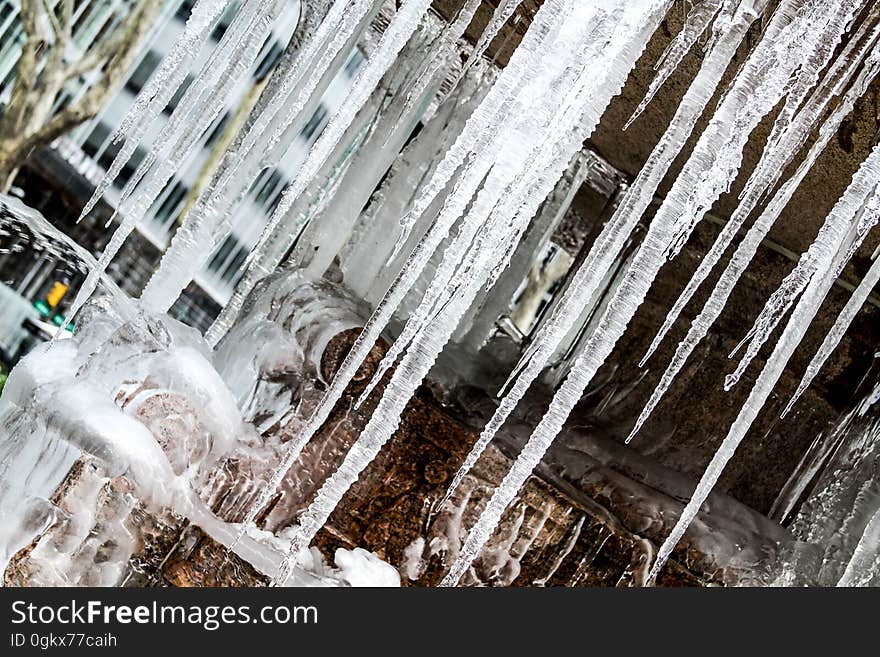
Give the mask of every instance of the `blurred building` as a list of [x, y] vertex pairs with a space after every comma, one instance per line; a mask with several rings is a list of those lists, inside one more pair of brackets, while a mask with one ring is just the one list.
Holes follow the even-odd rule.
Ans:
[[[80, 225], [74, 224], [77, 214], [122, 145], [111, 140], [128, 107], [180, 34], [191, 11], [194, 0], [168, 0], [119, 91], [98, 116], [33, 156], [16, 183], [21, 189], [25, 200], [93, 253], [101, 251], [110, 233], [103, 225], [111, 217], [123, 186], [132, 176], [193, 78], [189, 75], [91, 217]], [[210, 257], [207, 265], [171, 311], [191, 325], [204, 330], [229, 297], [241, 272], [241, 266], [279, 200], [282, 190], [295, 174], [334, 111], [341, 104], [365, 56], [356, 48], [329, 86], [314, 113], [277, 166], [263, 171], [234, 215], [232, 232]], [[170, 180], [109, 271], [122, 288], [133, 294], [139, 294], [174, 232], [185, 205], [211, 156], [212, 148], [224, 132], [239, 106], [253, 96], [253, 88], [273, 70], [300, 18], [298, 2], [291, 2], [274, 26], [246, 82], [230, 90], [226, 104], [209, 130], [201, 138], [201, 146], [187, 164]], [[75, 4], [73, 48], [68, 56], [76, 59], [100, 31], [113, 29], [130, 4], [124, 0], [78, 0]], [[0, 0], [0, 104], [8, 98], [23, 37], [17, 0]], [[234, 11], [234, 5], [219, 21], [192, 70], [197, 72], [220, 40]], [[29, 277], [28, 292], [52, 284], [53, 268], [42, 264], [45, 271]], [[83, 78], [73, 81], [58, 102], [66, 102], [83, 92], [89, 81]]]

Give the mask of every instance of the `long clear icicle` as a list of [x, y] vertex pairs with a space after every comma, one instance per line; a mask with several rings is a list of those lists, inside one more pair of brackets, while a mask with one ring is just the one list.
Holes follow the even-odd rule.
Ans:
[[[151, 150], [123, 190], [119, 209], [122, 219], [94, 268], [80, 287], [67, 316], [68, 323], [92, 294], [101, 276], [124, 242], [140, 221], [168, 181], [198, 143], [198, 138], [216, 117], [222, 106], [220, 100], [226, 93], [252, 66], [277, 14], [283, 5], [282, 0], [256, 0], [245, 4], [227, 30], [198, 77], [189, 87]], [[165, 156], [161, 166], [151, 167], [161, 154]], [[132, 195], [133, 188], [140, 183], [137, 193]]]
[[[747, 367], [757, 354], [759, 350], [802, 292], [822, 264], [821, 256], [822, 234], [815, 243], [803, 254], [794, 270], [787, 276], [765, 305], [750, 332], [751, 340], [745, 354], [735, 370], [725, 378], [724, 389], [728, 390], [737, 383]], [[839, 259], [838, 271], [834, 272], [836, 278], [854, 252], [859, 248], [870, 229], [877, 223], [878, 217], [876, 213], [862, 212], [854, 228], [855, 235], [845, 254]]]
[[[207, 188], [202, 192], [183, 222], [141, 297], [146, 306], [158, 311], [166, 311], [206, 261], [220, 232], [218, 223], [229, 219], [232, 209], [248, 191], [249, 184], [276, 153], [275, 149], [287, 130], [300, 115], [329, 67], [374, 5], [377, 0], [358, 0], [352, 3], [335, 3], [300, 57], [291, 62], [291, 70], [273, 96], [248, 127], [236, 151], [226, 153]], [[284, 105], [295, 87], [298, 91], [291, 105]], [[244, 161], [252, 164], [242, 172]], [[258, 161], [253, 163], [252, 153], [257, 153]], [[278, 113], [282, 121], [272, 123]], [[239, 198], [233, 202], [231, 196], [235, 196], [237, 189]], [[296, 179], [301, 180], [303, 173], [302, 169]], [[304, 167], [312, 161], [311, 154]]]
[[[740, 194], [740, 202], [722, 231], [681, 294], [658, 331], [640, 364], [642, 366], [658, 347], [700, 285], [718, 262], [740, 228], [765, 193], [775, 185], [822, 115], [831, 99], [843, 93], [867, 54], [876, 44], [880, 28], [876, 24], [869, 38], [863, 39], [868, 24], [875, 21], [880, 12], [879, 6], [855, 36], [850, 40], [829, 71], [825, 74], [821, 84], [808, 103], [780, 135], [768, 144]], [[828, 130], [835, 132], [845, 115], [837, 110], [826, 122], [825, 132], [820, 136], [821, 148], [812, 147], [806, 161], [812, 164], [830, 137]], [[868, 75], [863, 74], [841, 105], [847, 107], [858, 98], [852, 92], [863, 93], [862, 85], [873, 79], [876, 62], [872, 60], [868, 65]], [[798, 171], [807, 173], [809, 166]]]
[[[421, 216], [471, 154], [477, 154], [469, 165], [470, 171], [459, 178], [440, 215], [405, 263], [400, 273], [355, 341], [315, 410], [289, 445], [281, 461], [273, 471], [269, 481], [247, 514], [244, 526], [250, 524], [269, 500], [304, 447], [324, 422], [370, 351], [398, 305], [419, 276], [433, 253], [445, 237], [455, 220], [463, 211], [488, 169], [480, 163], [485, 160], [491, 163], [492, 151], [489, 147], [494, 135], [492, 125], [503, 125], [513, 105], [513, 100], [526, 79], [538, 73], [540, 58], [532, 56], [549, 38], [566, 5], [566, 0], [549, 0], [540, 7], [528, 32], [494, 85], [466, 123], [463, 130], [434, 171], [410, 211], [413, 216]], [[446, 212], [454, 204], [458, 204], [460, 209]]]
[[772, 392], [791, 356], [803, 338], [836, 278], [836, 271], [855, 237], [857, 217], [868, 199], [876, 189], [877, 181], [880, 176], [880, 146], [876, 146], [856, 173], [850, 185], [828, 217], [813, 246], [817, 265], [785, 328], [734, 423], [707, 468], [675, 526], [658, 551], [657, 557], [647, 581], [654, 581], [720, 477], [724, 469]]
[[[430, 83], [446, 61], [445, 53], [457, 47], [458, 42], [464, 34], [483, 0], [468, 0], [454, 20], [443, 29], [436, 43], [433, 47], [436, 51], [427, 58], [418, 72], [415, 83], [407, 93], [404, 106], [400, 113], [401, 118], [409, 116], [417, 103], [420, 103]], [[463, 77], [464, 73], [459, 74], [459, 80]]]
[[[867, 274], [859, 284], [836, 320], [807, 369], [796, 391], [783, 411], [782, 416], [786, 415], [809, 386], [828, 358], [838, 345], [858, 312], [864, 304], [880, 279], [880, 258], [875, 258]], [[873, 214], [875, 223], [880, 214], [880, 187], [875, 192], [873, 197], [866, 206], [864, 212]]]
[[446, 497], [451, 496], [548, 362], [564, 337], [571, 329], [581, 310], [576, 300], [590, 299], [617, 257], [638, 221], [650, 203], [670, 166], [686, 142], [748, 29], [758, 14], [745, 8], [737, 14], [736, 18], [718, 39], [708, 54], [697, 76], [685, 96], [669, 126], [633, 183], [628, 189], [612, 217], [607, 223], [581, 267], [575, 273], [569, 286], [551, 318], [540, 327], [530, 349], [524, 353], [509, 382], [510, 387], [447, 489]]
[[[779, 189], [744, 237], [715, 286], [699, 315], [694, 319], [685, 337], [679, 344], [669, 364], [627, 438], [627, 443], [636, 435], [670, 387], [692, 352], [705, 336], [720, 314], [740, 277], [756, 254], [759, 247], [801, 183], [856, 102], [861, 97], [880, 70], [880, 53], [876, 46], [880, 28], [875, 27], [871, 36], [854, 56], [847, 57], [845, 52], [840, 61], [846, 63], [845, 71], [835, 66], [826, 77], [826, 84], [819, 89], [806, 117], [796, 119], [799, 134], [794, 137], [798, 141], [806, 137], [805, 130], [822, 112], [831, 98], [838, 95], [851, 78], [869, 47], [875, 48], [857, 79], [847, 91], [838, 106], [820, 127], [818, 137], [795, 172]], [[733, 224], [737, 229], [754, 206], [750, 202], [747, 211], [740, 211], [749, 200], [745, 197], [709, 252], [704, 258], [664, 321], [642, 361], [642, 366], [658, 347], [700, 285], [708, 276], [737, 232], [730, 225], [737, 216], [742, 218], [739, 224]]]
[[488, 24], [481, 35], [458, 76], [453, 86], [457, 85], [472, 66], [478, 60], [483, 56], [491, 44], [520, 5], [523, 0], [502, 0], [496, 8]]
[[[329, 156], [356, 115], [372, 93], [416, 28], [430, 5], [430, 0], [407, 0], [396, 13], [366, 65], [359, 73], [345, 101], [327, 125], [311, 149], [296, 177], [284, 191], [279, 202], [248, 259], [248, 263], [261, 259], [268, 248], [270, 239], [277, 225], [288, 212], [295, 200], [304, 192]], [[157, 282], [151, 293], [159, 298], [159, 304], [164, 306], [170, 296], [163, 288], [173, 285], [179, 287], [179, 274], [173, 270], [166, 278], [154, 278]], [[144, 296], [152, 290], [149, 285]]]
[[81, 212], [79, 221], [90, 213], [133, 155], [144, 136], [183, 82], [201, 47], [208, 38], [217, 20], [230, 5], [232, 0], [198, 0], [193, 7], [182, 34], [174, 43], [153, 74], [141, 90], [123, 117], [113, 136], [113, 142], [125, 141], [110, 166]]
[[[522, 192], [507, 193], [502, 188], [487, 181], [469, 215], [473, 215], [472, 221], [482, 223], [483, 218], [500, 200], [507, 198], [505, 205], [473, 242], [470, 251], [477, 263], [458, 272], [457, 279], [461, 284], [440, 309], [431, 325], [422, 328], [401, 361], [367, 427], [338, 470], [322, 487], [315, 500], [302, 516], [289, 550], [289, 555], [296, 555], [301, 547], [309, 544], [343, 495], [395, 430], [403, 408], [428, 371], [482, 285], [486, 275], [491, 273], [501, 252], [508, 255], [512, 250], [506, 240], [497, 237], [514, 231], [514, 238], [524, 229], [525, 224], [552, 188], [582, 141], [580, 133], [567, 127], [572, 119], [581, 115], [582, 101], [563, 107], [563, 115], [570, 115], [569, 120], [552, 120], [548, 127], [564, 140], [561, 151], [546, 142], [537, 141], [530, 148], [538, 147], [546, 155], [535, 160], [537, 171], [542, 172], [553, 161], [552, 174], [545, 173], [537, 189], [529, 182], [532, 176], [532, 157], [512, 156], [501, 160], [505, 169], [517, 172], [510, 160], [519, 160], [518, 168], [522, 171], [513, 182]], [[613, 93], [622, 84], [629, 69], [617, 63], [601, 97], [594, 101], [605, 106]], [[510, 203], [518, 204], [523, 192], [527, 195], [524, 211], [514, 213], [518, 220], [499, 230], [511, 213]], [[579, 87], [588, 90], [592, 75], [583, 75], [578, 78]], [[594, 125], [599, 113], [587, 111], [588, 120]], [[610, 58], [619, 53], [612, 49], [607, 49], [602, 53]], [[517, 150], [516, 139], [507, 143], [508, 149]], [[537, 138], [541, 131], [529, 131]], [[528, 133], [524, 131], [521, 136], [524, 142]], [[633, 65], [634, 58], [624, 60]], [[553, 109], [555, 102], [544, 110]]]
[[[455, 291], [449, 287], [454, 275], [461, 278], [462, 274], [456, 274], [456, 269], [478, 230], [487, 231], [477, 222], [469, 221], [464, 223], [454, 241], [449, 245], [440, 266], [434, 275], [419, 305], [408, 319], [402, 331], [383, 358], [372, 378], [357, 401], [357, 406], [363, 402], [407, 347], [416, 334], [422, 329], [430, 315], [449, 301]], [[520, 231], [509, 236], [509, 242], [500, 242], [502, 257], [496, 258], [496, 265], [486, 272], [485, 281], [479, 278], [483, 286], [491, 288], [504, 268], [507, 260], [521, 237]], [[597, 36], [607, 24], [607, 17], [601, 17], [594, 22], [591, 35], [584, 40], [584, 50], [579, 59], [586, 62], [596, 56], [596, 46], [600, 41]], [[547, 156], [543, 151], [535, 149], [524, 165], [525, 172], [550, 166], [550, 162], [538, 165], [539, 158]], [[589, 75], [595, 84], [599, 83], [593, 72], [587, 73], [580, 72], [581, 76]], [[570, 104], [562, 109], [561, 116], [571, 111]], [[570, 86], [573, 80], [562, 80], [561, 86]], [[573, 67], [568, 75], [572, 75], [576, 72]], [[521, 224], [521, 230], [525, 229], [525, 224]]]
[[[735, 0], [702, 0], [693, 6], [686, 19], [683, 28], [670, 43], [655, 66], [656, 73], [643, 99], [624, 126], [624, 131], [640, 116], [662, 86], [676, 70], [681, 62], [699, 39], [716, 19], [720, 11], [723, 15], [720, 20], [729, 19], [739, 1]], [[727, 26], [722, 24], [716, 27], [716, 33], [723, 33], [727, 31]], [[756, 6], [767, 3], [755, 2]]]
[[792, 0], [782, 4], [775, 14], [763, 38], [743, 67], [657, 214], [624, 279], [612, 298], [595, 331], [551, 402], [548, 410], [471, 531], [455, 563], [444, 581], [453, 585], [467, 569], [497, 525], [505, 509], [543, 456], [596, 372], [608, 356], [643, 300], [667, 256], [681, 246], [701, 217], [730, 184], [742, 160], [742, 150], [752, 130], [784, 94], [787, 83], [818, 35], [809, 29], [815, 14], [826, 7], [817, 0]]
[[[296, 241], [302, 231], [319, 211], [324, 211], [320, 203], [316, 203], [305, 213], [294, 203], [288, 213], [277, 225], [271, 237], [266, 240], [267, 246], [261, 258], [250, 261], [232, 297], [205, 336], [211, 342], [216, 343], [228, 329], [231, 322], [236, 318], [244, 299], [259, 279], [272, 272]], [[419, 108], [416, 103], [422, 103], [431, 86], [435, 83], [441, 67], [449, 62], [448, 54], [463, 34], [480, 2], [472, 0], [462, 10], [454, 22], [444, 28], [439, 36], [439, 52], [430, 53], [417, 69], [415, 82], [410, 85], [403, 107], [395, 110], [397, 121], [394, 127], [386, 132], [385, 147], [389, 146], [390, 140], [403, 129], [408, 129]]]

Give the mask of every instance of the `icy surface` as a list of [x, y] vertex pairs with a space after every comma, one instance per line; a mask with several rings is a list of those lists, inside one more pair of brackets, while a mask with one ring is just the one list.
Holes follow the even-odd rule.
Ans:
[[[73, 339], [47, 342], [24, 358], [12, 371], [0, 401], [0, 414], [7, 429], [0, 445], [0, 507], [6, 520], [0, 539], [1, 570], [5, 570], [10, 558], [22, 548], [36, 542], [25, 563], [32, 584], [120, 585], [140, 540], [132, 512], [139, 504], [158, 517], [166, 510], [189, 520], [269, 577], [277, 577], [282, 560], [276, 537], [267, 532], [239, 537], [240, 526], [218, 518], [199, 494], [211, 481], [218, 464], [236, 449], [248, 429], [238, 412], [236, 401], [211, 361], [213, 355], [196, 332], [166, 317], [138, 312], [126, 320], [100, 296], [84, 308]], [[393, 586], [400, 583], [393, 568], [364, 550], [339, 550], [336, 556], [337, 569], [326, 567], [318, 554], [283, 581], [295, 585]], [[113, 552], [100, 547], [102, 541], [112, 541]]]
[[[75, 336], [40, 346], [16, 366], [0, 399], [0, 416], [8, 430], [0, 446], [0, 566], [33, 544], [26, 561], [31, 583], [119, 584], [140, 541], [134, 513], [169, 514], [194, 524], [276, 584], [399, 585], [397, 571], [363, 549], [339, 550], [331, 567], [310, 544], [345, 495], [395, 432], [406, 406], [451, 340], [475, 352], [484, 346], [521, 280], [587, 176], [583, 147], [672, 4], [670, 0], [544, 0], [506, 66], [498, 70], [483, 56], [522, 2], [501, 0], [473, 48], [462, 39], [481, 3], [467, 0], [448, 24], [430, 13], [431, 0], [330, 0], [311, 5], [264, 92], [186, 216], [137, 304], [106, 283], [105, 269], [177, 171], [186, 165], [232, 89], [247, 79], [284, 3], [278, 0], [236, 3], [233, 19], [121, 194], [118, 225], [97, 263], [82, 255], [89, 272], [67, 316], [77, 315]], [[519, 560], [549, 519], [547, 510], [526, 528], [524, 507], [510, 506], [630, 323], [665, 263], [679, 253], [696, 226], [736, 181], [753, 131], [766, 120], [770, 131], [732, 213], [644, 355], [649, 359], [749, 220], [756, 215], [631, 432], [634, 437], [723, 310], [733, 288], [808, 172], [880, 71], [880, 8], [859, 0], [766, 0], [703, 0], [691, 3], [683, 28], [656, 63], [656, 74], [630, 126], [694, 48], [702, 48], [698, 72], [641, 171], [619, 197], [607, 222], [538, 325], [501, 392], [499, 404], [441, 499], [443, 535], [415, 540], [405, 552], [404, 574], [414, 581], [425, 571], [425, 557], [443, 553], [450, 566], [444, 585], [458, 584], [478, 557], [495, 581], [510, 584], [519, 574]], [[633, 576], [640, 584], [653, 581], [692, 522], [777, 383], [831, 287], [880, 219], [880, 147], [875, 147], [801, 259], [770, 298], [742, 343], [743, 356], [724, 384], [734, 386], [781, 325], [785, 327], [734, 424], [653, 561], [653, 544], [644, 540], [645, 561]], [[283, 193], [248, 260], [240, 284], [205, 339], [164, 314], [231, 230], [231, 217], [261, 171], [276, 165], [350, 52], [368, 41], [366, 64]], [[871, 448], [848, 453], [840, 429], [831, 444], [815, 447], [822, 459], [849, 458], [863, 479], [824, 487], [849, 513], [833, 531], [841, 552], [828, 557], [816, 580], [847, 585], [869, 583], [877, 563], [880, 512], [868, 477]], [[471, 528], [462, 521], [473, 490], [464, 485], [480, 456], [574, 330], [581, 350], [507, 474]], [[114, 139], [125, 142], [82, 214], [89, 214], [185, 79], [228, 1], [198, 0], [181, 36], [128, 111]], [[375, 410], [338, 467], [309, 494], [290, 469], [307, 467], [312, 442], [382, 334], [397, 335], [357, 403], [376, 402]], [[819, 347], [788, 409], [818, 374], [880, 278], [877, 258]], [[330, 383], [323, 380], [321, 356], [334, 335], [364, 326]], [[637, 226], [678, 157], [685, 162], [637, 245]], [[797, 520], [809, 546], [794, 557], [806, 559], [829, 527], [804, 513]], [[554, 574], [582, 531], [581, 517], [543, 581]], [[763, 28], [736, 70], [730, 68], [757, 20]], [[510, 534], [488, 543], [506, 512], [513, 515]], [[58, 240], [54, 229], [32, 216], [37, 233]], [[222, 519], [217, 504], [235, 512], [236, 522]], [[692, 134], [704, 114], [709, 120], [701, 135]], [[791, 495], [805, 493], [804, 483], [792, 482]], [[283, 512], [293, 526], [272, 526]], [[280, 491], [284, 504], [268, 505]]]

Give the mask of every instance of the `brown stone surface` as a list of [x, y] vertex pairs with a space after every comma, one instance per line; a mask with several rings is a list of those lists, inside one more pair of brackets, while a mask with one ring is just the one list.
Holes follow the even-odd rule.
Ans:
[[168, 557], [161, 569], [165, 584], [177, 587], [222, 587], [263, 586], [268, 583], [268, 579], [234, 554], [229, 552], [222, 546], [195, 527], [187, 527], [180, 536], [178, 544]]
[[[427, 384], [418, 391], [405, 410], [399, 429], [348, 493], [314, 542], [331, 562], [336, 548], [365, 547], [402, 570], [406, 560], [405, 551], [417, 538], [443, 535], [438, 528], [450, 507], [435, 508], [478, 433], [455, 419], [450, 409], [443, 406]], [[481, 584], [531, 585], [546, 578], [546, 585], [616, 585], [636, 582], [646, 562], [646, 540], [625, 528], [612, 514], [587, 498], [577, 501], [532, 476], [516, 502], [512, 505], [487, 551], [496, 552], [493, 563], [476, 563]], [[476, 491], [465, 506], [464, 525], [469, 527], [512, 462], [495, 448], [488, 450], [462, 488]], [[332, 450], [340, 460], [346, 446], [357, 438], [357, 425], [364, 422], [373, 408], [365, 408], [349, 430], [339, 431], [340, 411], [347, 408], [365, 384], [384, 348], [378, 346], [325, 427], [336, 427], [331, 437], [326, 430], [314, 439], [312, 449], [319, 449], [322, 441], [334, 440], [341, 444]], [[333, 340], [325, 351], [324, 370], [327, 377], [341, 360], [355, 334], [352, 330]], [[436, 585], [448, 566], [449, 553], [429, 557], [424, 573], [410, 584]], [[661, 578], [661, 584], [699, 584], [705, 576], [688, 572], [673, 562]], [[535, 519], [547, 513], [543, 529], [535, 532]], [[506, 540], [512, 542], [512, 550], [499, 549], [498, 543]], [[524, 515], [521, 528], [515, 525], [519, 513]], [[518, 555], [516, 545], [531, 544]], [[507, 567], [496, 573], [499, 558]], [[453, 509], [460, 501], [460, 495], [453, 498]], [[561, 555], [565, 557], [554, 567], [554, 560]], [[519, 568], [518, 574], [510, 572], [511, 567]], [[313, 490], [322, 483], [315, 480]]]

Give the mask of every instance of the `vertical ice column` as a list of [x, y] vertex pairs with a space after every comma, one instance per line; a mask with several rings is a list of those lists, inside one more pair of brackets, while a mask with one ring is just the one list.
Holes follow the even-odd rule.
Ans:
[[610, 270], [642, 214], [649, 204], [669, 167], [687, 140], [755, 16], [752, 12], [743, 12], [728, 30], [719, 37], [684, 98], [665, 133], [592, 247], [586, 259], [576, 272], [550, 317], [539, 329], [529, 348], [523, 355], [508, 381], [511, 386], [452, 481], [447, 496], [451, 493], [477, 461], [480, 455], [546, 365], [562, 340], [571, 330], [583, 307], [594, 295]]
[[296, 177], [285, 190], [267, 225], [249, 257], [249, 261], [258, 261], [263, 258], [275, 228], [290, 209], [294, 202], [306, 189], [332, 152], [355, 116], [369, 97], [416, 29], [430, 4], [430, 0], [406, 0], [395, 15], [363, 69], [358, 74], [347, 98], [316, 141]]
[[839, 266], [846, 257], [851, 243], [856, 237], [857, 218], [871, 197], [876, 193], [877, 181], [880, 176], [880, 145], [876, 147], [854, 176], [850, 185], [831, 212], [811, 248], [817, 261], [817, 265], [784, 330], [760, 374], [739, 414], [706, 470], [675, 526], [659, 550], [648, 581], [653, 581], [699, 511], [727, 464], [770, 395], [791, 356], [801, 341], [836, 278]]
[[[444, 581], [453, 585], [466, 570], [493, 531], [505, 509], [549, 447], [595, 373], [608, 356], [642, 301], [666, 258], [680, 248], [695, 224], [730, 184], [741, 162], [743, 148], [752, 130], [785, 94], [790, 78], [821, 40], [829, 36], [821, 27], [836, 20], [843, 24], [854, 9], [847, 5], [829, 13], [825, 4], [812, 0], [790, 0], [778, 8], [762, 40], [745, 63], [658, 212], [626, 276], [612, 298], [595, 331], [513, 466], [470, 533], [457, 561]], [[575, 298], [570, 305], [579, 306]]]
[[[389, 104], [385, 107], [372, 135], [358, 150], [344, 182], [344, 192], [333, 197], [320, 217], [311, 218], [296, 248], [299, 264], [306, 267], [311, 277], [318, 278], [324, 273], [348, 240], [357, 218], [421, 117], [424, 105], [433, 98], [445, 76], [445, 71], [438, 67], [419, 80], [421, 92], [418, 102], [407, 108], [406, 81], [398, 87]], [[397, 66], [404, 77], [419, 62], [416, 53], [429, 44], [427, 35], [423, 33], [422, 37], [411, 44], [408, 56], [399, 58]], [[447, 67], [453, 63], [452, 57], [444, 60]], [[272, 269], [274, 263], [268, 262], [265, 268]]]
[[[423, 188], [407, 216], [418, 217], [425, 211], [463, 164], [468, 163], [444, 205], [446, 219], [438, 218], [413, 252], [348, 353], [314, 412], [288, 447], [283, 459], [274, 470], [267, 485], [248, 513], [244, 525], [250, 524], [268, 501], [305, 445], [323, 424], [411, 285], [418, 277], [427, 261], [476, 190], [492, 162], [494, 151], [489, 147], [497, 136], [492, 126], [502, 124], [510, 112], [515, 94], [539, 68], [540, 58], [532, 56], [548, 43], [559, 28], [559, 21], [569, 7], [569, 0], [548, 0], [541, 7], [519, 47], [502, 73], [467, 121], [464, 128], [433, 173], [430, 180]], [[473, 153], [479, 153], [479, 157], [469, 161]], [[402, 231], [409, 230], [404, 222]]]
[[[400, 269], [402, 262], [390, 262], [389, 257], [399, 229], [399, 220], [441, 158], [444, 151], [452, 145], [475, 106], [482, 98], [489, 85], [480, 79], [484, 71], [474, 70], [452, 96], [447, 96], [416, 137], [398, 156], [390, 168], [384, 182], [373, 195], [368, 205], [359, 218], [352, 238], [341, 255], [341, 266], [345, 276], [346, 285], [360, 297], [372, 303], [377, 302], [392, 281], [391, 271]], [[414, 237], [421, 238], [427, 227], [414, 229]], [[426, 212], [426, 217], [433, 218], [434, 213]], [[403, 253], [413, 250], [404, 248]]]

